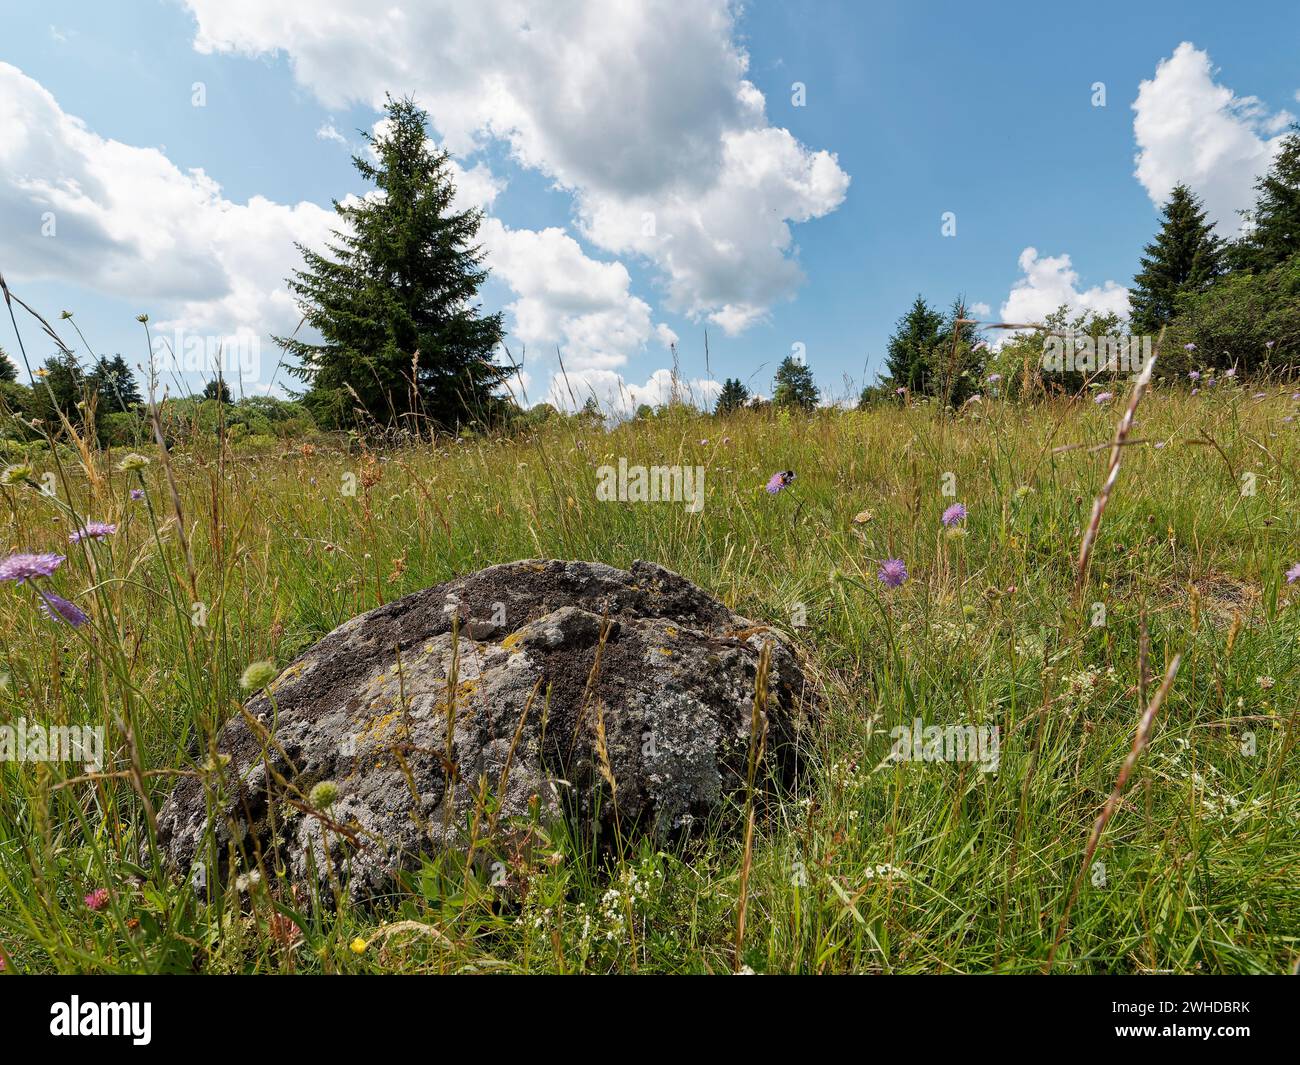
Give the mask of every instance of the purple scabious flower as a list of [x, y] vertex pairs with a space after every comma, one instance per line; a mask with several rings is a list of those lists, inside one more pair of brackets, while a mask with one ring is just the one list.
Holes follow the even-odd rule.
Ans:
[[951, 528], [956, 526], [967, 517], [967, 510], [962, 503], [954, 503], [944, 510], [941, 520], [944, 526]]
[[992, 373], [987, 376], [986, 381], [990, 383], [996, 383], [1001, 380], [1001, 374], [997, 373]]
[[766, 491], [770, 494], [777, 494], [792, 483], [796, 476], [793, 471], [781, 471], [773, 474], [766, 485]]
[[1224, 371], [1224, 376], [1230, 378], [1235, 377], [1236, 373], [1236, 367], [1230, 367]]
[[66, 556], [49, 553], [43, 554], [25, 554], [21, 553], [12, 555], [0, 562], [0, 581], [13, 581], [20, 584], [38, 577], [50, 577], [64, 560]]
[[107, 536], [115, 534], [117, 530], [117, 525], [103, 522], [87, 522], [85, 527], [74, 532], [69, 537], [69, 544], [77, 544], [86, 539], [94, 539], [102, 542]]
[[144, 490], [140, 488], [134, 488], [130, 490], [130, 498], [134, 501], [139, 501], [144, 499], [145, 495]]
[[1275, 341], [1270, 340], [1265, 343], [1266, 348], [1271, 349], [1275, 345]]
[[882, 563], [878, 571], [878, 578], [887, 588], [894, 589], [903, 584], [909, 577], [904, 561], [897, 559], [888, 559]]
[[1289, 584], [1294, 583], [1298, 580], [1300, 580], [1300, 563], [1298, 563], [1285, 572], [1286, 582]]
[[1101, 392], [1095, 397], [1094, 402], [1099, 405], [1108, 402], [1114, 398], [1114, 394], [1111, 392]]
[[1189, 380], [1195, 381], [1199, 380], [1201, 376], [1200, 371], [1193, 370], [1188, 373]]
[[1185, 351], [1192, 352], [1196, 350], [1196, 345], [1190, 342], [1184, 345]]
[[40, 591], [40, 608], [43, 614], [51, 620], [64, 622], [77, 629], [89, 621], [88, 615], [71, 602], [51, 592]]

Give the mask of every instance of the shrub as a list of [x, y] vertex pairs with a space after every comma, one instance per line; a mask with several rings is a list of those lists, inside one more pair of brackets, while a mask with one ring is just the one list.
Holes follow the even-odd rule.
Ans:
[[147, 423], [140, 413], [117, 411], [99, 414], [96, 425], [99, 442], [104, 447], [124, 447], [138, 444], [149, 439]]
[[[1241, 272], [1229, 275], [1205, 292], [1180, 300], [1178, 315], [1170, 325], [1161, 362], [1166, 375], [1209, 366], [1222, 367], [1236, 366], [1242, 375], [1270, 371], [1295, 371], [1300, 363], [1300, 254], [1273, 269], [1255, 274]], [[1188, 343], [1196, 345], [1192, 352], [1185, 350]]]

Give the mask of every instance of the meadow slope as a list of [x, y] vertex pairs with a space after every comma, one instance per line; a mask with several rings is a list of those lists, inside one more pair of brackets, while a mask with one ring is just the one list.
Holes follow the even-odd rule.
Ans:
[[[171, 455], [176, 501], [156, 448], [143, 469], [119, 472], [120, 453], [37, 457], [31, 481], [4, 488], [7, 549], [68, 554], [49, 584], [93, 619], [77, 629], [44, 618], [29, 584], [0, 586], [1, 717], [103, 725], [108, 740], [103, 774], [86, 780], [79, 765], [0, 762], [0, 952], [6, 971], [255, 971], [1040, 972], [1059, 933], [1055, 972], [1288, 972], [1300, 958], [1300, 769], [1297, 764], [1300, 592], [1283, 574], [1300, 560], [1297, 426], [1289, 388], [1260, 398], [1232, 383], [1196, 396], [1158, 389], [1142, 402], [1082, 593], [1074, 592], [1079, 542], [1104, 474], [1120, 405], [1064, 400], [1026, 408], [990, 400], [948, 420], [923, 406], [797, 416], [747, 411], [723, 420], [679, 410], [611, 429], [565, 422], [526, 438], [443, 442], [372, 454], [320, 442], [269, 455], [181, 448]], [[273, 874], [208, 906], [140, 860], [150, 818], [180, 772], [203, 772], [213, 730], [237, 710], [242, 670], [259, 659], [283, 665], [339, 623], [378, 604], [492, 563], [535, 557], [596, 560], [620, 567], [645, 558], [679, 571], [744, 615], [788, 631], [805, 650], [829, 697], [797, 793], [764, 806], [747, 859], [740, 812], [686, 840], [635, 843], [608, 859], [562, 834], [513, 868], [525, 894], [508, 900], [461, 860], [427, 864], [406, 892], [376, 913], [294, 894]], [[705, 467], [705, 507], [597, 501], [597, 467], [627, 462]], [[891, 727], [923, 723], [998, 725], [1001, 763], [888, 762]], [[1091, 830], [1131, 748], [1140, 715], [1139, 641], [1145, 616], [1151, 694], [1176, 653], [1183, 657], [1150, 736], [1064, 920]], [[87, 519], [116, 523], [116, 533], [68, 547], [68, 533]], [[911, 578], [892, 590], [876, 579], [882, 559], [903, 559]], [[939, 519], [954, 501], [969, 512], [954, 534]], [[798, 474], [779, 495], [763, 490], [775, 470]], [[34, 487], [53, 471], [53, 497]], [[741, 892], [747, 917], [737, 953]]]

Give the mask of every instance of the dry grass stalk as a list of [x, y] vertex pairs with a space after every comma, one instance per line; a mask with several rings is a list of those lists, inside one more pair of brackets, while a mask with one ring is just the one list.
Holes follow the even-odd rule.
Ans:
[[1052, 968], [1057, 950], [1066, 930], [1072, 908], [1105, 828], [1121, 801], [1131, 773], [1148, 741], [1154, 719], [1165, 699], [1179, 668], [1182, 655], [1175, 655], [1159, 688], [1140, 718], [1131, 749], [1122, 766], [1112, 791], [1094, 825], [1077, 875], [1045, 964], [1044, 973]]
[[1117, 480], [1124, 447], [1132, 427], [1134, 415], [1142, 395], [1150, 382], [1154, 366], [1159, 354], [1159, 343], [1157, 350], [1146, 363], [1130, 395], [1127, 407], [1117, 427], [1111, 449], [1108, 476], [1094, 502], [1090, 521], [1082, 539], [1076, 574], [1075, 599], [1077, 604], [1086, 581], [1091, 555], [1111, 492]]

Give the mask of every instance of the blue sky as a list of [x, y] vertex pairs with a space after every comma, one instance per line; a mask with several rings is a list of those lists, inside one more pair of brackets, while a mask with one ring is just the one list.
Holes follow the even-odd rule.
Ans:
[[[1293, 3], [993, 4], [978, 12], [957, 3], [547, 3], [394, 3], [378, 21], [361, 0], [141, 0], [120, 4], [8, 5], [0, 51], [0, 268], [14, 291], [50, 316], [69, 308], [95, 348], [142, 364], [149, 352], [135, 316], [145, 310], [167, 337], [244, 338], [248, 393], [270, 388], [279, 355], [265, 337], [297, 321], [281, 279], [296, 262], [292, 240], [319, 243], [328, 229], [330, 199], [366, 191], [348, 160], [385, 90], [411, 94], [431, 111], [434, 137], [456, 153], [466, 200], [486, 207], [485, 241], [493, 274], [483, 303], [505, 312], [516, 357], [525, 346], [529, 400], [564, 397], [554, 380], [557, 347], [576, 386], [612, 406], [662, 397], [675, 336], [682, 374], [705, 399], [714, 379], [737, 375], [764, 393], [776, 363], [800, 344], [825, 392], [840, 396], [876, 374], [892, 324], [919, 291], [940, 305], [963, 293], [989, 319], [1033, 320], [1066, 299], [1078, 308], [1119, 309], [1168, 187], [1181, 179], [1201, 194], [1226, 233], [1300, 103], [1300, 8]], [[23, 327], [34, 363], [50, 353], [34, 329]], [[945, 211], [955, 214], [956, 236], [941, 235]], [[6, 321], [0, 345], [18, 355]], [[199, 371], [174, 379], [193, 388]]]

